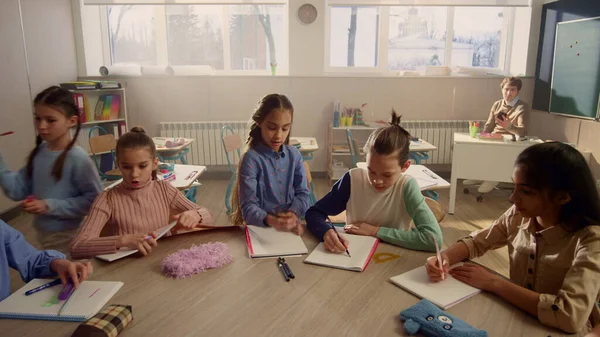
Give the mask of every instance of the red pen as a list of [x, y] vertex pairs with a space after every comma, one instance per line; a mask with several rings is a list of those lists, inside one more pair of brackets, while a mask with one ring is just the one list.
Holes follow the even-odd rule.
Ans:
[[13, 131], [9, 131], [7, 132], [1, 133], [0, 136], [3, 136], [10, 135], [14, 133]]

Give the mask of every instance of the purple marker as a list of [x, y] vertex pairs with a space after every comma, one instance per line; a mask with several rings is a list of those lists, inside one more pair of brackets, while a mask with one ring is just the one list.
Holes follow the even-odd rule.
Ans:
[[74, 290], [74, 286], [71, 280], [69, 278], [69, 280], [65, 286], [62, 289], [58, 296], [58, 300], [62, 300], [60, 301], [66, 300], [71, 296]]

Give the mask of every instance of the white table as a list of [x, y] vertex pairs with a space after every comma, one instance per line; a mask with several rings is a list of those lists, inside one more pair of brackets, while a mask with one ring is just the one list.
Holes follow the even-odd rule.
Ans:
[[470, 137], [468, 133], [454, 133], [454, 137], [451, 176], [451, 183], [449, 207], [449, 213], [454, 215], [458, 179], [470, 179], [486, 181], [507, 182], [512, 182], [512, 174], [515, 160], [524, 149], [535, 144], [543, 143], [540, 139], [534, 138], [523, 141], [511, 141], [509, 136], [505, 137], [503, 141], [485, 140]]
[[417, 140], [419, 141], [412, 141], [411, 139], [409, 146], [409, 151], [412, 152], [428, 152], [432, 151], [437, 150], [436, 146], [422, 139]]
[[[422, 191], [431, 190], [437, 190], [450, 188], [450, 183], [445, 180], [435, 173], [423, 165], [413, 164], [403, 173], [414, 177], [417, 181]], [[367, 169], [367, 162], [358, 162], [357, 165], [358, 168]], [[431, 185], [430, 183], [435, 183], [435, 185]]]
[[[175, 179], [170, 181], [171, 185], [172, 185], [180, 190], [185, 190], [193, 186], [197, 186], [201, 185], [196, 181], [200, 175], [206, 171], [206, 166], [192, 165], [175, 164], [174, 171], [175, 175]], [[112, 188], [122, 182], [121, 178], [105, 188], [105, 190]], [[161, 174], [159, 171], [159, 175]]]

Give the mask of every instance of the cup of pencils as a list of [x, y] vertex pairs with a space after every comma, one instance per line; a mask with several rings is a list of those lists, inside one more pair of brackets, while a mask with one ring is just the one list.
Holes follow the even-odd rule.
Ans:
[[477, 134], [479, 130], [479, 126], [480, 122], [474, 121], [469, 121], [469, 133], [472, 138], [476, 138]]

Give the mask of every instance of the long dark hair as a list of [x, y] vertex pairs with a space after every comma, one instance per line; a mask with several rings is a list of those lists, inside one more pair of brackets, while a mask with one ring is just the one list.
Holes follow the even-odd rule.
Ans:
[[410, 133], [400, 125], [402, 116], [398, 114], [392, 109], [390, 125], [376, 130], [369, 136], [364, 148], [365, 153], [369, 153], [374, 152], [381, 155], [397, 154], [398, 159], [400, 166], [404, 165], [409, 159]]
[[549, 191], [551, 195], [562, 192], [570, 195], [571, 200], [560, 207], [558, 222], [564, 229], [571, 231], [576, 231], [590, 225], [600, 225], [600, 198], [592, 174], [586, 161], [580, 152], [571, 146], [560, 142], [548, 142], [527, 147], [518, 157], [515, 164], [524, 170], [526, 183], [534, 188]]
[[[134, 126], [130, 131], [123, 135], [118, 139], [116, 147], [116, 151], [117, 161], [121, 154], [124, 149], [136, 149], [143, 148], [147, 149], [150, 153], [153, 160], [157, 157], [156, 147], [152, 139], [148, 136], [143, 128], [139, 126]], [[152, 170], [152, 179], [157, 181], [157, 170]]]
[[[265, 96], [258, 102], [248, 126], [248, 137], [246, 141], [244, 153], [255, 146], [260, 142], [263, 142], [261, 132], [260, 125], [269, 114], [275, 110], [281, 109], [290, 112], [293, 121], [294, 108], [291, 102], [285, 95], [279, 94], [270, 94]], [[239, 191], [239, 168], [244, 157], [240, 158], [240, 165], [238, 165], [237, 179], [235, 181], [232, 192], [232, 213], [230, 214], [230, 218], [233, 224], [238, 225], [243, 224], [243, 216], [240, 208]], [[289, 140], [291, 133], [291, 125], [290, 127], [289, 133], [284, 142], [285, 145], [289, 144]]]
[[[65, 89], [56, 86], [52, 86], [37, 94], [33, 102], [34, 106], [42, 105], [50, 107], [64, 114], [67, 119], [78, 115], [78, 109], [75, 103], [72, 93]], [[52, 169], [52, 175], [58, 182], [61, 178], [65, 160], [68, 152], [74, 145], [75, 143], [81, 128], [81, 122], [79, 116], [77, 120], [76, 132], [69, 144], [56, 160]], [[33, 174], [33, 165], [34, 159], [39, 150], [39, 148], [42, 143], [42, 138], [38, 134], [36, 137], [36, 146], [30, 153], [28, 159], [26, 169], [27, 176], [31, 178]]]

